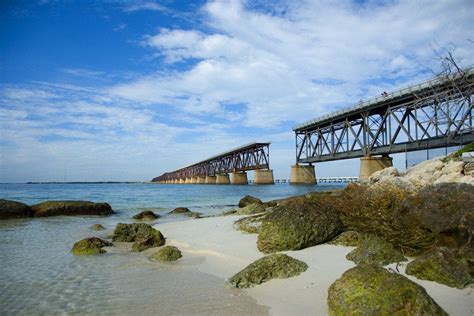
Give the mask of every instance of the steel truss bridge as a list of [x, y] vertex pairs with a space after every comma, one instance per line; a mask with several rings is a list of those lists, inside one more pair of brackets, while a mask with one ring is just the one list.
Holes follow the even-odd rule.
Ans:
[[473, 112], [474, 69], [472, 67], [450, 75], [440, 76], [422, 83], [411, 86], [389, 94], [385, 93], [376, 98], [302, 124], [294, 127], [296, 142], [296, 163], [312, 163], [377, 155], [381, 155], [466, 144], [474, 141]]
[[256, 143], [254, 142], [234, 149], [174, 171], [165, 173], [160, 176], [153, 179], [152, 182], [156, 182], [197, 177], [214, 176], [218, 174], [225, 174], [231, 172], [241, 172], [250, 170], [269, 169], [269, 147], [270, 143]]

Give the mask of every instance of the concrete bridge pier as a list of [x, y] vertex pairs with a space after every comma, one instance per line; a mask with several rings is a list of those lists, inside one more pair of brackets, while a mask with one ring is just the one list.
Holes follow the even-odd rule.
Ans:
[[216, 184], [228, 184], [230, 183], [229, 176], [227, 173], [222, 173], [224, 174], [217, 174], [216, 177]]
[[273, 170], [269, 169], [265, 170], [266, 169], [259, 169], [254, 171], [254, 184], [274, 184]]
[[185, 179], [181, 178], [179, 180], [179, 184], [184, 184], [185, 183]]
[[291, 167], [291, 173], [290, 184], [305, 185], [314, 185], [316, 182], [315, 170], [313, 165], [300, 165], [296, 164]]
[[205, 184], [205, 177], [202, 176], [198, 176], [197, 179], [196, 183], [199, 184]]
[[360, 159], [360, 165], [359, 180], [364, 181], [368, 180], [371, 175], [375, 172], [383, 169], [389, 167], [393, 166], [392, 158], [388, 156], [374, 157], [376, 156], [366, 156], [361, 158]]
[[191, 184], [192, 178], [188, 177], [185, 179], [185, 184]]
[[209, 175], [205, 177], [205, 184], [216, 184], [216, 182], [217, 176], [209, 176]]
[[197, 182], [197, 177], [191, 177], [191, 182], [189, 183], [193, 184], [196, 184]]
[[248, 184], [248, 181], [247, 174], [244, 170], [244, 172], [232, 172], [231, 181], [232, 184], [237, 185], [244, 185]]

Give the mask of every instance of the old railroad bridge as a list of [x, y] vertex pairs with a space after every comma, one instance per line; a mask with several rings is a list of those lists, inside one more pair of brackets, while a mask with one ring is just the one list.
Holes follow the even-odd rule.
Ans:
[[[314, 163], [345, 159], [360, 158], [360, 169], [359, 178], [365, 180], [374, 172], [392, 165], [390, 154], [467, 144], [474, 141], [473, 112], [474, 68], [468, 68], [449, 75], [438, 76], [430, 80], [401, 89], [392, 93], [383, 93], [378, 97], [304, 123], [294, 127], [296, 146], [296, 164], [291, 167], [290, 184], [314, 184], [316, 180]], [[191, 183], [248, 184], [246, 171], [255, 170], [254, 184], [265, 184], [274, 183], [272, 170], [269, 165], [269, 143], [253, 143], [235, 149], [181, 169], [161, 175], [152, 181], [162, 183]]]

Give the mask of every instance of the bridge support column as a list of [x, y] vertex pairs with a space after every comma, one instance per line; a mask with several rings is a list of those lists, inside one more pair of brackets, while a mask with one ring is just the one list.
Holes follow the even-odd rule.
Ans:
[[199, 176], [198, 178], [197, 176], [197, 180], [196, 183], [199, 184], [205, 184], [205, 177]]
[[244, 185], [248, 184], [247, 173], [245, 172], [232, 172], [231, 181], [232, 184], [239, 185]]
[[216, 184], [216, 180], [217, 176], [209, 176], [209, 175], [205, 177], [205, 183], [208, 184]]
[[229, 184], [230, 182], [229, 177], [230, 176], [226, 173], [222, 174], [217, 174], [216, 177], [216, 184]]
[[181, 178], [180, 180], [179, 178], [179, 184], [184, 184], [185, 183], [185, 179]]
[[179, 182], [179, 180], [178, 179], [174, 179], [173, 182], [173, 184], [178, 184]]
[[191, 183], [192, 184], [196, 184], [197, 182], [197, 177], [192, 177], [191, 180], [190, 184]]
[[185, 184], [191, 184], [192, 178], [186, 178], [185, 180]]
[[298, 164], [291, 166], [291, 173], [290, 184], [305, 185], [313, 185], [316, 183], [316, 179], [314, 166], [310, 165], [296, 165]]
[[254, 184], [274, 184], [273, 170], [269, 169], [267, 170], [259, 169], [254, 171]]
[[371, 175], [375, 172], [383, 169], [389, 167], [393, 166], [392, 158], [388, 156], [377, 157], [371, 156], [366, 156], [361, 158], [360, 159], [360, 164], [359, 181], [364, 181], [368, 180]]

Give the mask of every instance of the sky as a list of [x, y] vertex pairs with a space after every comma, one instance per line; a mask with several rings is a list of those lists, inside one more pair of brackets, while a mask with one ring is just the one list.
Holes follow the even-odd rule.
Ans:
[[[46, 1], [2, 0], [0, 4], [0, 182], [55, 181], [143, 181], [249, 142], [270, 142], [270, 163], [276, 178], [289, 178], [290, 166], [295, 163], [294, 125], [379, 95], [434, 76], [440, 68], [439, 57], [451, 50], [461, 66], [474, 65], [474, 5], [472, 0], [328, 1], [264, 0], [164, 1]], [[317, 176], [357, 176], [360, 162], [356, 159], [316, 164]], [[397, 154], [394, 164], [403, 169], [405, 157]]]

